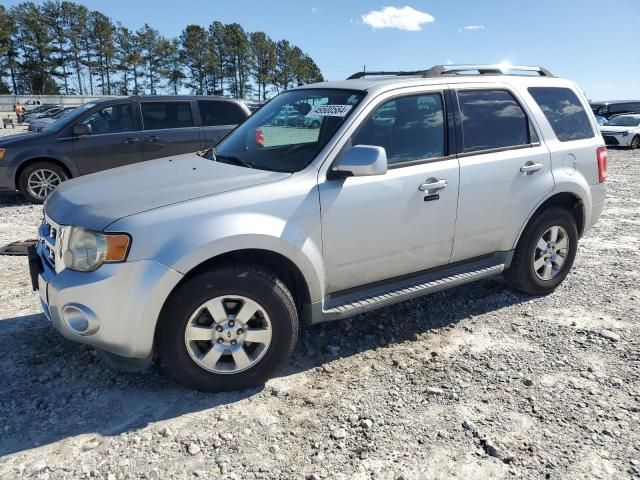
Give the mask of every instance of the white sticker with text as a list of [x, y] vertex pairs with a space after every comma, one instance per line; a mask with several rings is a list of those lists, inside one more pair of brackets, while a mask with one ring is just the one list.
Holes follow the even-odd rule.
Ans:
[[309, 112], [306, 116], [336, 117], [343, 117], [349, 112], [353, 105], [315, 105]]

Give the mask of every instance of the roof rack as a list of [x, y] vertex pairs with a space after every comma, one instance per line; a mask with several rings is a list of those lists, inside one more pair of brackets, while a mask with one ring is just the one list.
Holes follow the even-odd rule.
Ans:
[[528, 75], [534, 72], [543, 77], [555, 77], [550, 71], [543, 67], [519, 66], [504, 64], [497, 64], [493, 65], [437, 65], [427, 70], [415, 71], [383, 71], [357, 72], [347, 78], [350, 79], [358, 79], [370, 76], [413, 76], [425, 78], [433, 78], [443, 76], [466, 75], [518, 75], [516, 72], [524, 72], [519, 74], [520, 75]]

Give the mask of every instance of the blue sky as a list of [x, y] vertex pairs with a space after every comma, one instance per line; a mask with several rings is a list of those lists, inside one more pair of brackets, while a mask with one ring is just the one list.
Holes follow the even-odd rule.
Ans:
[[[640, 22], [640, 0], [408, 0], [404, 1], [340, 0], [273, 0], [269, 1], [229, 0], [81, 0], [88, 8], [97, 9], [128, 26], [136, 28], [147, 22], [168, 36], [177, 36], [188, 23], [206, 25], [216, 19], [226, 23], [237, 22], [250, 31], [263, 30], [274, 39], [286, 38], [298, 45], [316, 60], [327, 79], [342, 79], [366, 65], [367, 69], [420, 69], [443, 63], [498, 63], [502, 61], [526, 65], [544, 65], [557, 75], [574, 80], [584, 89], [588, 97], [595, 100], [640, 97], [640, 55], [636, 48]], [[3, 0], [4, 5], [12, 5], [20, 2]], [[397, 9], [384, 11], [385, 6]], [[407, 6], [416, 11], [403, 10]]]

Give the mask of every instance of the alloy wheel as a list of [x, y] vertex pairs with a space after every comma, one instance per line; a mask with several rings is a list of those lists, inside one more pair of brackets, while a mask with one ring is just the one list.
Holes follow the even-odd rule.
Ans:
[[259, 362], [266, 353], [271, 342], [272, 334], [271, 322], [264, 308], [256, 302], [246, 297], [237, 294], [210, 299], [194, 311], [186, 325], [184, 336], [186, 348], [193, 361], [203, 369], [218, 374], [234, 374], [247, 370]]
[[30, 194], [39, 199], [44, 200], [62, 181], [61, 177], [55, 171], [48, 169], [39, 169], [32, 172], [29, 176], [27, 182], [27, 186]]
[[547, 281], [553, 279], [561, 272], [569, 251], [569, 237], [567, 231], [562, 227], [557, 225], [549, 228], [545, 231], [538, 241], [534, 250], [532, 259], [534, 271], [539, 279]]

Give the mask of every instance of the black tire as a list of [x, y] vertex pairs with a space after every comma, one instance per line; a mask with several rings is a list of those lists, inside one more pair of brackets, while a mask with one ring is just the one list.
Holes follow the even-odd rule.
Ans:
[[631, 149], [640, 149], [640, 135], [636, 135], [632, 140], [631, 145], [630, 144]]
[[[287, 363], [291, 356], [298, 337], [298, 318], [295, 303], [288, 289], [275, 275], [261, 268], [242, 264], [230, 264], [195, 276], [184, 283], [169, 298], [160, 316], [156, 340], [159, 355], [164, 365], [173, 377], [186, 387], [207, 392], [216, 392], [246, 389], [262, 385]], [[265, 311], [270, 319], [272, 332], [271, 341], [262, 357], [253, 365], [246, 370], [231, 374], [218, 373], [207, 370], [196, 363], [187, 349], [185, 338], [185, 330], [192, 315], [198, 308], [210, 299], [228, 295], [237, 295], [246, 297], [258, 303]]]
[[[504, 274], [505, 279], [509, 286], [522, 292], [533, 295], [545, 295], [553, 292], [567, 276], [573, 264], [577, 250], [578, 240], [578, 231], [574, 217], [565, 209], [557, 207], [552, 207], [537, 214], [526, 227], [516, 247], [510, 267]], [[552, 279], [544, 280], [539, 277], [534, 268], [534, 256], [537, 244], [545, 232], [553, 226], [561, 226], [568, 235], [568, 250], [563, 264], [557, 274]]]
[[59, 177], [61, 183], [69, 178], [65, 170], [59, 165], [53, 162], [41, 161], [28, 165], [20, 174], [18, 181], [18, 187], [23, 196], [29, 201], [36, 204], [42, 204], [46, 198], [47, 195], [51, 193], [52, 190], [47, 192], [44, 196], [35, 195], [29, 187], [29, 178], [37, 172], [52, 172]]

